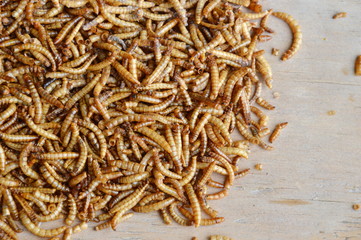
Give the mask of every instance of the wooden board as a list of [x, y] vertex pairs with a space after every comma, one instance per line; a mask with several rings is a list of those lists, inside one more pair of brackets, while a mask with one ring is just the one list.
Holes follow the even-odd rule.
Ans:
[[[263, 0], [264, 5], [277, 11], [284, 11], [293, 15], [302, 25], [304, 41], [301, 51], [291, 61], [281, 62], [278, 57], [269, 55], [271, 47], [286, 50], [290, 42], [290, 31], [282, 21], [272, 18], [268, 24], [277, 31], [272, 43], [263, 44], [274, 72], [274, 89], [266, 94], [272, 103], [276, 104], [277, 109], [270, 113], [273, 125], [282, 121], [288, 121], [289, 125], [274, 145], [276, 150], [269, 152], [253, 147], [250, 159], [241, 163], [241, 167], [251, 167], [256, 163], [263, 163], [264, 170], [260, 172], [255, 170], [248, 176], [237, 181], [227, 198], [210, 203], [227, 219], [223, 224], [210, 227], [182, 227], [174, 223], [169, 226], [164, 225], [157, 214], [137, 214], [130, 220], [120, 225], [116, 231], [109, 230], [98, 232], [91, 230], [75, 235], [72, 239], [137, 240], [189, 240], [195, 235], [201, 240], [212, 234], [223, 234], [237, 239], [272, 240], [296, 240], [343, 239], [354, 240], [361, 239], [361, 211], [352, 211], [352, 203], [361, 203], [361, 77], [355, 77], [353, 73], [354, 59], [361, 51], [360, 43], [361, 37], [361, 2], [357, 0], [340, 1], [336, 0]], [[349, 15], [344, 19], [333, 20], [332, 15], [339, 11], [345, 11]], [[280, 99], [272, 98], [272, 92], [280, 92]], [[326, 113], [331, 110], [336, 110], [336, 115], [330, 116]], [[28, 239], [26, 234], [20, 234], [20, 239]]]

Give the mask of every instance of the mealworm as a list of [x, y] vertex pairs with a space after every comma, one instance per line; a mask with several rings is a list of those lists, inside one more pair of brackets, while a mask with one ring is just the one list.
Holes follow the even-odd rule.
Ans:
[[234, 240], [231, 238], [226, 236], [218, 235], [213, 235], [211, 236], [210, 236], [209, 240]]
[[207, 167], [203, 173], [202, 177], [198, 180], [197, 185], [199, 187], [201, 187], [206, 184], [206, 183], [210, 177], [212, 173], [214, 170], [216, 163], [217, 162], [213, 162], [211, 163], [210, 163], [208, 167]]
[[185, 190], [188, 196], [188, 198], [190, 202], [193, 213], [193, 219], [195, 226], [195, 227], [199, 227], [201, 222], [201, 209], [199, 203], [199, 202], [196, 196], [193, 188], [192, 185], [188, 184], [185, 185]]
[[178, 194], [176, 190], [173, 188], [168, 186], [163, 183], [164, 177], [159, 171], [153, 169], [155, 177], [155, 181], [154, 182], [157, 187], [164, 192], [178, 199], [179, 200], [183, 200]]
[[280, 60], [285, 61], [289, 59], [295, 55], [299, 49], [302, 43], [302, 34], [301, 29], [299, 25], [295, 19], [290, 15], [286, 13], [280, 12], [273, 12], [272, 15], [283, 20], [284, 21], [288, 24], [293, 34], [293, 41], [291, 46], [282, 56]]
[[31, 168], [28, 165], [28, 158], [30, 153], [33, 148], [34, 145], [33, 142], [30, 142], [24, 147], [19, 156], [19, 165], [22, 170], [24, 174], [34, 179], [39, 179], [39, 174]]
[[145, 213], [154, 211], [162, 209], [168, 206], [175, 201], [175, 198], [171, 197], [164, 200], [150, 204], [142, 206], [136, 206], [132, 209], [136, 212], [141, 212]]
[[39, 191], [36, 191], [33, 193], [34, 197], [35, 197], [44, 202], [52, 203], [56, 203], [61, 202], [66, 200], [66, 197], [62, 195], [58, 196], [45, 194]]
[[69, 109], [73, 107], [73, 105], [85, 95], [92, 90], [95, 85], [98, 81], [101, 76], [102, 75], [98, 74], [89, 83], [78, 92], [71, 97], [73, 98], [71, 98], [67, 101], [65, 105], [65, 109]]
[[355, 75], [357, 76], [361, 76], [361, 56], [358, 56], [355, 61]]
[[56, 63], [54, 58], [50, 52], [45, 48], [39, 45], [38, 45], [31, 43], [24, 43], [26, 44], [18, 45], [14, 48], [14, 53], [17, 53], [23, 50], [32, 50], [38, 52], [42, 54], [50, 61], [52, 66], [52, 70], [55, 71], [56, 69]]
[[272, 80], [273, 82], [272, 76], [272, 72], [269, 64], [266, 59], [265, 59], [263, 55], [261, 55], [256, 58], [256, 65], [258, 70], [262, 75], [264, 79], [267, 86], [271, 89], [272, 89]]
[[198, 136], [204, 127], [208, 122], [211, 117], [211, 114], [209, 113], [205, 113], [200, 119], [195, 127], [194, 126], [192, 137], [190, 138], [190, 142], [194, 142], [198, 137]]
[[4, 141], [13, 142], [30, 142], [35, 140], [38, 139], [38, 136], [34, 135], [17, 135], [2, 133], [0, 133], [0, 138], [4, 140]]
[[153, 140], [158, 144], [166, 151], [169, 153], [171, 152], [171, 148], [169, 144], [167, 142], [164, 137], [158, 134], [158, 133], [151, 129], [147, 127], [143, 127], [139, 129], [136, 130], [139, 132]]
[[59, 66], [59, 68], [58, 69], [67, 73], [74, 74], [81, 74], [85, 72], [89, 67], [92, 62], [98, 56], [95, 54], [87, 59], [83, 64], [83, 65], [77, 68], [72, 68], [63, 66]]
[[267, 15], [269, 11], [267, 11], [256, 13], [247, 13], [239, 11], [237, 12], [237, 16], [238, 16], [242, 18], [249, 19], [258, 19], [262, 18]]
[[223, 189], [225, 190], [222, 190], [216, 193], [210, 194], [209, 193], [206, 197], [207, 200], [217, 200], [223, 198], [228, 195], [228, 189]]
[[161, 216], [163, 220], [166, 225], [170, 225], [172, 223], [171, 218], [171, 217], [167, 211], [165, 207], [164, 209], [160, 209], [159, 211]]
[[[207, 219], [201, 219], [200, 225], [203, 226], [212, 225], [220, 223], [224, 221], [224, 218], [222, 217], [215, 217], [217, 218]], [[188, 219], [192, 219], [193, 216], [192, 215], [188, 210], [181, 206], [178, 206], [178, 208], [182, 214], [188, 218]]]
[[41, 171], [43, 176], [46, 181], [47, 182], [53, 187], [58, 190], [66, 192], [70, 191], [70, 189], [65, 185], [54, 177], [47, 171], [45, 167], [41, 166], [43, 167], [40, 167], [40, 171]]
[[0, 221], [0, 229], [10, 236], [13, 239], [18, 239], [16, 234], [14, 230], [5, 222], [1, 220]]
[[[18, 220], [19, 218], [19, 212], [16, 206], [16, 204], [14, 200], [13, 196], [9, 189], [4, 189], [3, 192], [3, 199], [4, 203], [8, 208], [9, 212], [8, 216], [10, 214], [14, 220]], [[4, 208], [3, 211], [5, 210]]]
[[269, 138], [269, 140], [272, 144], [275, 139], [276, 141], [276, 139], [279, 135], [281, 130], [287, 126], [288, 124], [288, 122], [282, 122], [284, 123], [277, 124], [277, 125], [274, 130], [271, 134]]
[[35, 157], [41, 160], [48, 160], [53, 161], [61, 159], [74, 159], [79, 157], [79, 153], [75, 152], [52, 152], [48, 153], [39, 153], [35, 154]]
[[208, 215], [212, 218], [216, 218], [218, 214], [218, 212], [210, 207], [207, 203], [204, 196], [201, 192], [203, 191], [199, 189], [196, 192], [200, 205], [201, 209]]
[[166, 169], [161, 162], [160, 158], [159, 157], [158, 151], [153, 151], [154, 161], [157, 168], [162, 174], [171, 178], [177, 179], [181, 179], [183, 177], [167, 169]]
[[45, 130], [39, 126], [34, 123], [30, 116], [26, 115], [25, 114], [24, 119], [28, 127], [36, 133], [43, 137], [53, 140], [59, 140], [59, 137], [50, 132]]
[[260, 97], [259, 96], [256, 100], [257, 104], [264, 108], [268, 110], [274, 110], [275, 108], [275, 106], [274, 106], [269, 103], [264, 99]]
[[185, 219], [177, 214], [174, 209], [176, 204], [178, 203], [175, 202], [171, 204], [168, 209], [169, 209], [169, 212], [174, 221], [181, 225], [186, 226], [190, 226], [192, 225], [192, 221], [188, 219]]
[[196, 54], [191, 57], [191, 60], [195, 60], [194, 59], [199, 57], [200, 55], [204, 54], [212, 49], [218, 45], [224, 43], [225, 41], [225, 40], [220, 32], [217, 32], [216, 36], [208, 43], [205, 45], [200, 49], [196, 52]]
[[50, 229], [44, 229], [40, 228], [30, 220], [30, 219], [24, 212], [20, 212], [20, 217], [21, 221], [26, 228], [32, 233], [35, 235], [42, 237], [51, 237], [56, 236], [65, 231], [66, 227], [64, 226], [58, 228]]
[[204, 8], [204, 6], [207, 1], [205, 0], [201, 0], [197, 2], [197, 4], [195, 14], [195, 20], [196, 24], [200, 24], [202, 19], [202, 12]]
[[109, 213], [115, 213], [115, 216], [112, 218], [111, 223], [113, 229], [119, 221], [119, 217], [127, 210], [133, 208], [138, 202], [142, 196], [144, 191], [148, 185], [149, 184], [144, 184], [144, 186], [141, 186], [135, 191], [127, 197], [118, 203], [109, 210]]
[[29, 75], [25, 75], [24, 78], [24, 79], [28, 86], [30, 91], [31, 96], [35, 106], [35, 110], [36, 112], [35, 117], [34, 119], [35, 123], [40, 123], [42, 116], [42, 105], [38, 91], [37, 91], [32, 79], [31, 78]]
[[341, 12], [337, 13], [332, 17], [333, 19], [344, 18], [348, 15], [347, 14], [346, 12]]
[[61, 214], [61, 212], [63, 208], [63, 202], [59, 202], [55, 210], [50, 213], [51, 214], [40, 216], [38, 214], [37, 219], [38, 221], [43, 222], [48, 222], [54, 220], [56, 220]]

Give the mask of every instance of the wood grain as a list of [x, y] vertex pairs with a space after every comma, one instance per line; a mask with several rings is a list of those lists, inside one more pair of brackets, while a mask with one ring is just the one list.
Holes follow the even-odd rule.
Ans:
[[[272, 47], [278, 48], [283, 52], [290, 44], [290, 31], [282, 21], [274, 18], [270, 19], [269, 25], [277, 31], [272, 43], [262, 44], [265, 48], [274, 72], [274, 89], [267, 93], [268, 99], [277, 106], [276, 110], [270, 113], [273, 125], [283, 121], [289, 121], [288, 125], [274, 145], [276, 149], [270, 153], [253, 147], [250, 159], [240, 163], [241, 167], [252, 167], [257, 163], [263, 163], [263, 171], [254, 171], [246, 177], [237, 181], [227, 198], [209, 203], [227, 219], [222, 225], [201, 228], [184, 227], [174, 224], [167, 226], [163, 224], [157, 213], [149, 214], [138, 214], [118, 227], [117, 231], [110, 230], [98, 232], [90, 230], [74, 235], [73, 239], [142, 240], [189, 240], [195, 235], [201, 240], [212, 234], [227, 235], [235, 239], [268, 240], [322, 240], [346, 239], [351, 240], [361, 239], [361, 211], [352, 210], [352, 203], [361, 203], [361, 78], [353, 75], [354, 60], [361, 51], [361, 13], [361, 1], [357, 0], [340, 1], [336, 0], [270, 0], [261, 1], [267, 8], [290, 13], [299, 21], [302, 26], [304, 41], [301, 51], [291, 60], [283, 62], [270, 54]], [[349, 14], [346, 18], [333, 20], [332, 15], [343, 10]], [[272, 92], [280, 92], [280, 99], [272, 99]], [[33, 239], [24, 233], [19, 235], [21, 239]], [[330, 116], [326, 113], [331, 110], [336, 110], [336, 115]]]

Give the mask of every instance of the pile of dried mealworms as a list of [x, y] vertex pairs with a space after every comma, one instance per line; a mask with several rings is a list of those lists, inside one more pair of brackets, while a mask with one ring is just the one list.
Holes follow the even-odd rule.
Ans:
[[[64, 233], [64, 239], [70, 239], [71, 234], [86, 228], [89, 221], [101, 222], [94, 229], [114, 228], [137, 212], [159, 211], [166, 223], [170, 224], [172, 220], [182, 225], [210, 225], [222, 222], [224, 218], [208, 205], [208, 201], [226, 197], [235, 179], [245, 175], [250, 169], [240, 169], [236, 163], [248, 156], [250, 143], [268, 150], [273, 148], [262, 140], [271, 132], [267, 127], [268, 117], [261, 109], [270, 110], [276, 108], [261, 97], [262, 85], [272, 88], [272, 72], [262, 50], [257, 49], [257, 43], [270, 40], [272, 31], [267, 25], [267, 19], [272, 15], [288, 23], [294, 35], [292, 46], [282, 56], [283, 61], [292, 57], [301, 45], [301, 29], [290, 15], [280, 12], [266, 11], [254, 0], [140, 0], [51, 0], [2, 0], [0, 8], [0, 183], [1, 203], [0, 230], [2, 239], [17, 239], [16, 233], [22, 231], [15, 221], [20, 220], [27, 230], [40, 237], [53, 237]], [[65, 225], [52, 229], [41, 228], [38, 223], [51, 221], [63, 218]], [[268, 140], [273, 141], [286, 123], [278, 125]], [[232, 140], [231, 134], [236, 127], [241, 139]], [[201, 217], [202, 210], [209, 218]], [[206, 188], [213, 188], [211, 193]]]

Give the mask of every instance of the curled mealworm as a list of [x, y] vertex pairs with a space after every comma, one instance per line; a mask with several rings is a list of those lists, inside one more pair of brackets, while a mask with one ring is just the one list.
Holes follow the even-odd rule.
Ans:
[[299, 25], [295, 19], [290, 15], [286, 13], [280, 12], [273, 12], [272, 15], [283, 20], [284, 21], [288, 24], [293, 34], [293, 41], [291, 47], [282, 55], [281, 60], [284, 61], [289, 59], [295, 55], [299, 49], [301, 45], [302, 41], [302, 34], [301, 29]]

